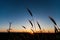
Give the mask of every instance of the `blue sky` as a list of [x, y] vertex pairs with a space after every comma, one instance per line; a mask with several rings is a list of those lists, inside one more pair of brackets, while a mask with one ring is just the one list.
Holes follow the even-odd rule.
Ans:
[[[9, 22], [13, 22], [12, 23], [13, 28], [18, 29], [22, 29], [21, 25], [27, 26], [28, 29], [29, 25], [28, 19], [31, 19], [31, 17], [28, 12], [26, 8], [29, 8], [33, 14], [34, 15], [34, 19], [39, 21], [40, 24], [42, 28], [49, 28], [53, 28], [53, 23], [49, 20], [48, 16], [52, 16], [54, 18], [58, 25], [60, 25], [60, 20], [59, 22], [60, 18], [60, 1], [58, 0], [0, 0], [0, 29], [4, 29], [3, 28], [7, 29], [9, 25]], [[50, 26], [51, 27], [49, 27], [49, 26]]]

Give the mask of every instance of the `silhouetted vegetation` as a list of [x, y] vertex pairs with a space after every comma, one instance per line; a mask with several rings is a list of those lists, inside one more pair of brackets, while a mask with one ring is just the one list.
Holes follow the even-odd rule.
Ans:
[[[9, 29], [7, 30], [8, 32], [5, 33], [3, 32], [3, 33], [2, 32], [0, 33], [0, 40], [58, 40], [59, 39], [60, 40], [60, 34], [59, 33], [60, 33], [60, 28], [57, 28], [58, 25], [57, 24], [53, 18], [49, 16], [49, 19], [54, 23], [54, 30], [55, 30], [55, 33], [50, 33], [48, 32], [48, 33], [42, 33], [42, 32], [38, 32], [38, 33], [35, 32], [35, 33], [33, 29], [30, 30], [34, 33], [29, 33], [29, 32], [10, 32], [12, 26], [11, 25], [12, 23], [11, 22], [9, 23]], [[32, 18], [34, 22], [34, 18], [33, 18], [33, 15], [32, 12], [29, 10], [29, 8], [27, 8], [27, 10]], [[32, 23], [32, 21], [31, 20], [28, 20], [30, 24], [32, 26], [32, 28], [35, 27], [35, 25], [34, 26], [35, 22]], [[40, 30], [42, 29], [38, 21], [36, 22]], [[25, 26], [22, 26], [22, 28], [26, 29], [26, 27]], [[34, 24], [33, 23], [34, 23]]]
[[27, 33], [21, 32], [23, 33], [0, 33], [0, 40], [60, 40], [60, 34], [58, 33], [54, 34], [56, 33], [36, 33], [32, 34], [25, 32]]

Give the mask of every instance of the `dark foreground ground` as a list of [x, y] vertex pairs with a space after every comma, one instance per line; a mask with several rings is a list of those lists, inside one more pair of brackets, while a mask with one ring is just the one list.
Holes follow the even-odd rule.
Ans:
[[0, 40], [60, 40], [60, 34], [58, 33], [36, 33], [32, 34], [28, 33], [0, 33]]

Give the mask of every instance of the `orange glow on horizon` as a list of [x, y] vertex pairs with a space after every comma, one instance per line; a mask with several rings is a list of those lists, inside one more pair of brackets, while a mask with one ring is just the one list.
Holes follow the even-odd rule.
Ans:
[[[10, 30], [10, 32], [24, 32], [33, 33], [54, 33], [54, 30], [53, 29], [48, 31], [49, 30], [43, 30], [45, 29], [41, 30], [34, 30], [34, 32], [32, 30], [28, 29], [24, 30], [26, 29], [22, 30]], [[1, 32], [7, 32], [7, 30], [3, 30], [5, 29], [1, 30], [0, 31]]]

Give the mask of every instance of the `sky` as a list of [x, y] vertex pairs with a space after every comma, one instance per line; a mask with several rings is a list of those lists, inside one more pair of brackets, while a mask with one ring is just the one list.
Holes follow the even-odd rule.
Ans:
[[[32, 18], [26, 8], [29, 8], [31, 11], [34, 17], [35, 25], [37, 20], [41, 26], [42, 29], [53, 29], [54, 24], [53, 26], [53, 24], [48, 17], [49, 16], [53, 17], [58, 25], [59, 27], [60, 25], [60, 20], [59, 22], [60, 18], [60, 1], [58, 0], [0, 0], [0, 30], [3, 29], [8, 29], [9, 25], [9, 22], [12, 22], [12, 29], [16, 29], [14, 30], [18, 29], [16, 30], [24, 29], [20, 26], [24, 25], [22, 26], [26, 26], [27, 29], [31, 28], [31, 26], [28, 21], [29, 20], [33, 19]], [[37, 25], [36, 28], [38, 28]]]

